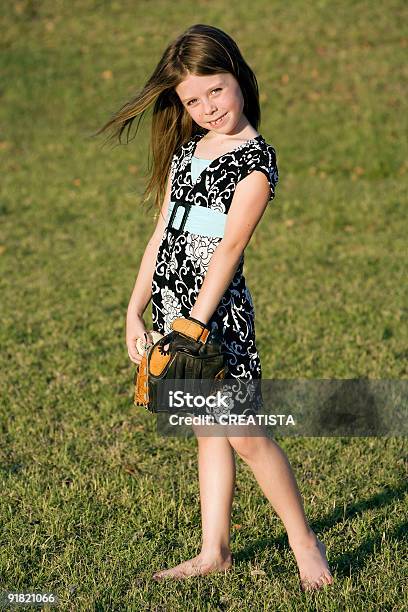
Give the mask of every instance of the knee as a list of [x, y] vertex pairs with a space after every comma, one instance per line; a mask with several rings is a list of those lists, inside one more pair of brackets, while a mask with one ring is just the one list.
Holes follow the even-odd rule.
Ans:
[[228, 439], [231, 445], [241, 458], [245, 460], [250, 460], [255, 458], [261, 452], [264, 447], [265, 443], [265, 437], [243, 436], [239, 437], [229, 436]]

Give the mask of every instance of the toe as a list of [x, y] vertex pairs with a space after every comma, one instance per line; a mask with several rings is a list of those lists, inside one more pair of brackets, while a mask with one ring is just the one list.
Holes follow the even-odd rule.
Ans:
[[161, 571], [157, 571], [159, 572], [155, 572], [152, 577], [153, 577], [154, 580], [160, 580], [164, 578], [165, 576], [165, 572]]
[[332, 581], [327, 574], [323, 574], [321, 578], [319, 580], [319, 585], [320, 587], [324, 587], [327, 585], [331, 584]]
[[332, 584], [334, 580], [332, 575], [330, 573], [326, 573], [325, 576], [326, 581], [328, 584]]
[[307, 591], [308, 592], [312, 591], [317, 590], [323, 586], [322, 582], [319, 580], [313, 580], [303, 579], [301, 582], [301, 590], [305, 592]]

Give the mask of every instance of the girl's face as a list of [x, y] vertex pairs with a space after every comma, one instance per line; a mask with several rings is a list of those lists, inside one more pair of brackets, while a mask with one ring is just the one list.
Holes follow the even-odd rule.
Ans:
[[243, 112], [244, 102], [241, 90], [237, 80], [231, 73], [219, 73], [214, 75], [199, 76], [191, 74], [177, 86], [175, 90], [187, 111], [195, 122], [201, 127], [219, 134], [230, 134], [237, 128], [243, 128]]

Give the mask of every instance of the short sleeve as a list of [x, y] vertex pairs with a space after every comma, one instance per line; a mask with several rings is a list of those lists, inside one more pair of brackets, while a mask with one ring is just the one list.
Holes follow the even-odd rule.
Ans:
[[279, 178], [275, 149], [270, 145], [265, 143], [264, 146], [258, 146], [248, 151], [242, 160], [241, 170], [239, 180], [241, 180], [255, 170], [260, 171], [267, 177], [270, 188], [270, 193], [268, 201], [274, 200], [275, 194], [275, 188]]

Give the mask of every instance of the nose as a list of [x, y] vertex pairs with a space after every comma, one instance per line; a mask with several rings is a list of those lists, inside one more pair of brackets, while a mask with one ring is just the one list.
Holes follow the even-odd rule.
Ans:
[[206, 99], [205, 99], [203, 104], [203, 108], [205, 115], [210, 116], [215, 112], [217, 107], [216, 106], [212, 100]]

